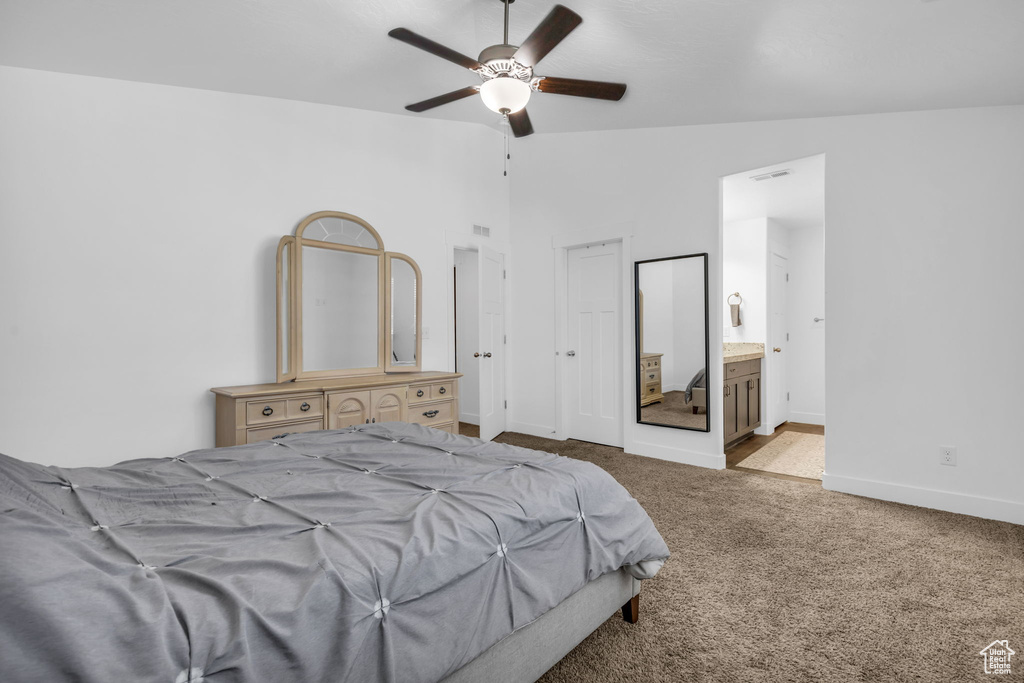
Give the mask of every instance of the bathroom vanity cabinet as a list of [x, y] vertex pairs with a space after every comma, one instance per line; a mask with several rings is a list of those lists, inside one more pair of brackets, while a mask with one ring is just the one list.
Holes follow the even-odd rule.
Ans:
[[724, 379], [723, 397], [724, 415], [724, 441], [727, 445], [748, 435], [761, 425], [761, 359], [756, 359], [725, 363], [723, 375]]

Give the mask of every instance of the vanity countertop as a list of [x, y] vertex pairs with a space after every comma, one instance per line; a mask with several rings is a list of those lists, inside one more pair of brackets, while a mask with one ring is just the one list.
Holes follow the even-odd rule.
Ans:
[[765, 355], [763, 343], [733, 342], [725, 342], [723, 345], [723, 363], [730, 363], [763, 358]]

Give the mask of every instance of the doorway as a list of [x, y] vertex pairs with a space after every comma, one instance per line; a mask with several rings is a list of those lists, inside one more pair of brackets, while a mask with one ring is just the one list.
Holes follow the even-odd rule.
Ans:
[[507, 405], [505, 397], [505, 371], [507, 339], [504, 329], [504, 312], [505, 271], [503, 254], [483, 246], [471, 249], [455, 247], [453, 251], [453, 281], [454, 361], [455, 371], [463, 374], [460, 383], [460, 421], [477, 429], [467, 428], [466, 432], [477, 432], [480, 439], [489, 440], [506, 430], [507, 420]]
[[618, 240], [601, 243], [570, 247], [565, 250], [565, 309], [566, 313], [565, 346], [563, 350], [563, 410], [565, 435], [570, 438], [619, 447], [623, 445], [622, 351], [622, 245]]
[[[722, 179], [723, 311], [723, 376], [727, 378], [725, 403], [729, 406], [729, 377], [742, 374], [739, 384], [756, 390], [742, 395], [743, 409], [724, 414], [726, 467], [820, 484], [825, 467], [825, 366], [824, 213], [825, 155], [817, 155], [731, 175]], [[729, 416], [746, 418], [745, 424], [728, 424]]]

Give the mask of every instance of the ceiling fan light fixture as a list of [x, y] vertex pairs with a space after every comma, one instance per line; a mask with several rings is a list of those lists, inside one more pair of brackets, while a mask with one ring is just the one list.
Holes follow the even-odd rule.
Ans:
[[480, 94], [485, 106], [497, 113], [506, 114], [513, 114], [523, 109], [528, 103], [532, 90], [528, 82], [505, 76], [501, 76], [483, 82], [480, 88]]

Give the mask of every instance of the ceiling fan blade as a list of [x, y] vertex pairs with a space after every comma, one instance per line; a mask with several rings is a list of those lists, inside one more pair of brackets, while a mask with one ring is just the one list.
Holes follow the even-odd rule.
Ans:
[[478, 61], [404, 28], [397, 28], [390, 31], [388, 35], [401, 41], [471, 70], [476, 70], [484, 66]]
[[406, 106], [405, 109], [415, 112], [421, 112], [449, 103], [477, 94], [479, 91], [479, 86], [469, 86], [469, 87], [450, 92], [430, 99]]
[[531, 122], [525, 108], [508, 116], [509, 123], [515, 138], [524, 137], [533, 134], [534, 130]]
[[621, 99], [627, 88], [626, 84], [553, 77], [543, 77], [536, 86], [540, 92], [617, 101]]
[[536, 28], [517, 50], [513, 57], [517, 61], [523, 65], [533, 67], [568, 35], [573, 30], [582, 23], [582, 18], [571, 10], [561, 5], [557, 5]]

